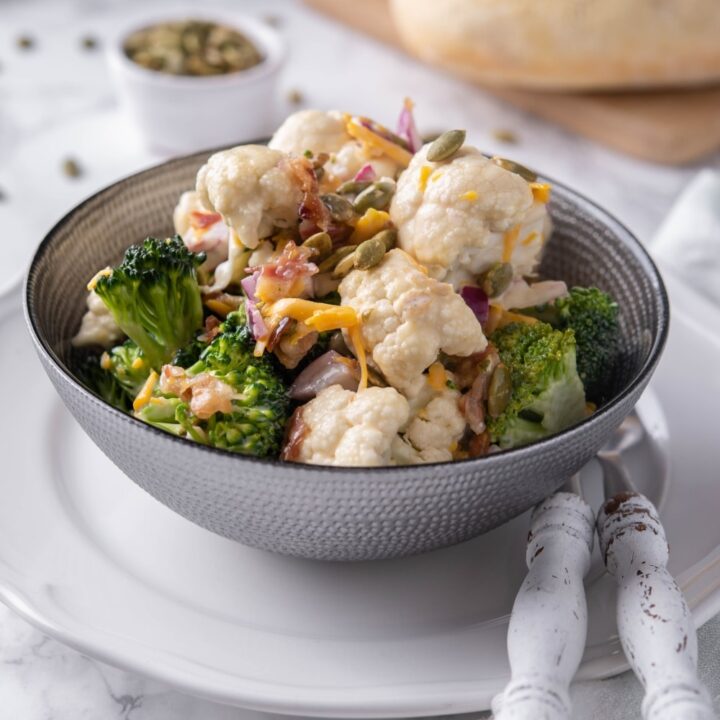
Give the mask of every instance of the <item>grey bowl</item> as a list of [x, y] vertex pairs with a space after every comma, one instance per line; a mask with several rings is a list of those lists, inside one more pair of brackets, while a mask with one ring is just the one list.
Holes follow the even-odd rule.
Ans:
[[633, 408], [658, 362], [667, 334], [669, 318], [668, 298], [656, 267], [631, 233], [602, 209], [556, 182], [550, 207], [555, 227], [543, 263], [544, 275], [580, 285], [595, 285], [611, 293], [621, 305], [621, 358], [614, 377], [612, 399], [587, 420], [555, 436], [528, 446], [478, 459], [419, 466], [372, 469], [307, 466], [253, 459], [206, 447], [166, 434], [112, 408], [89, 392], [69, 371], [70, 342], [84, 310], [85, 284], [98, 268], [118, 261], [127, 246], [149, 235], [170, 235], [172, 211], [180, 193], [193, 186], [196, 171], [209, 154], [201, 153], [165, 163], [120, 181], [89, 198], [60, 220], [39, 246], [30, 267], [25, 287], [25, 306], [28, 325], [43, 366], [67, 407], [91, 438], [118, 467], [155, 498], [189, 520], [216, 533], [251, 546], [290, 555], [327, 560], [366, 560], [405, 556], [459, 543], [496, 527], [542, 500], [590, 459]]

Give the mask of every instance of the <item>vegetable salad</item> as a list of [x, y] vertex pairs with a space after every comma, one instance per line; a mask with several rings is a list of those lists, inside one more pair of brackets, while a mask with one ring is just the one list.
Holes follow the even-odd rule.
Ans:
[[547, 208], [552, 188], [521, 165], [502, 158], [489, 158], [467, 143], [463, 130], [452, 130], [423, 145], [417, 130], [410, 101], [406, 101], [394, 131], [366, 117], [307, 109], [289, 116], [267, 146], [245, 145], [215, 153], [198, 172], [195, 187], [182, 194], [175, 209], [173, 238], [147, 238], [128, 248], [120, 265], [100, 270], [88, 284], [87, 310], [73, 344], [82, 349], [77, 372], [91, 389], [109, 403], [147, 423], [188, 440], [246, 455], [322, 465], [371, 466], [441, 462], [480, 456], [536, 441], [582, 420], [607, 398], [618, 349], [618, 305], [597, 288], [568, 288], [563, 281], [538, 278], [536, 272], [552, 226]]

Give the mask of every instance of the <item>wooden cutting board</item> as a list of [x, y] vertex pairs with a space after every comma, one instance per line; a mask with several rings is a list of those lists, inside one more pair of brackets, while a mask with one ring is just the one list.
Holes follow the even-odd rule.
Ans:
[[[643, 159], [666, 164], [684, 164], [698, 160], [720, 148], [720, 86], [699, 89], [617, 93], [549, 93], [482, 87], [484, 91], [524, 110], [605, 145]], [[387, 0], [305, 0], [306, 4], [357, 30], [389, 44], [399, 46], [400, 40], [394, 26]]]

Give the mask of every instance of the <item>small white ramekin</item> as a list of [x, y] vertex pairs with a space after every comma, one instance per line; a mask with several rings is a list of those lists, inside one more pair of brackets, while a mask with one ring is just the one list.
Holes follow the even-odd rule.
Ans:
[[[266, 24], [252, 18], [230, 12], [206, 11], [202, 9], [189, 10], [183, 9], [160, 14], [136, 17], [118, 30], [108, 46], [108, 60], [120, 101], [137, 124], [147, 147], [152, 151], [175, 154], [243, 142], [270, 135], [278, 121], [278, 81], [285, 57], [285, 45], [279, 34]], [[191, 18], [214, 21], [239, 30], [255, 43], [265, 59], [259, 64], [246, 70], [225, 75], [201, 77], [173, 75], [147, 69], [135, 63], [126, 56], [123, 46], [125, 39], [136, 30], [159, 23]]]

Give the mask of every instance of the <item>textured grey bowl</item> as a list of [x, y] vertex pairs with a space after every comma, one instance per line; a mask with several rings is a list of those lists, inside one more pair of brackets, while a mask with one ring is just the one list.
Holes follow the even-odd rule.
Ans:
[[555, 182], [551, 209], [556, 228], [543, 263], [544, 275], [580, 285], [596, 285], [612, 293], [621, 305], [622, 359], [616, 372], [613, 398], [588, 420], [549, 439], [521, 448], [478, 459], [432, 465], [375, 469], [340, 469], [255, 460], [200, 446], [154, 429], [110, 407], [83, 387], [69, 371], [70, 339], [77, 329], [84, 308], [85, 284], [98, 268], [118, 260], [127, 246], [149, 235], [170, 235], [172, 211], [180, 192], [193, 186], [196, 171], [209, 154], [201, 153], [166, 163], [123, 180], [92, 196], [64, 217], [49, 233], [36, 252], [27, 277], [25, 299], [28, 324], [44, 368], [70, 411], [97, 445], [136, 483], [180, 515], [214, 532], [252, 546], [290, 555], [329, 560], [364, 560], [406, 556], [461, 542], [494, 528], [543, 499], [593, 456], [633, 407], [654, 370], [666, 339], [669, 317], [668, 302], [661, 278], [649, 257], [627, 229], [595, 205]]

